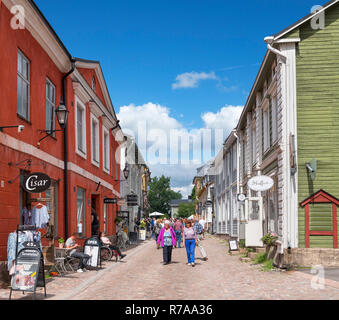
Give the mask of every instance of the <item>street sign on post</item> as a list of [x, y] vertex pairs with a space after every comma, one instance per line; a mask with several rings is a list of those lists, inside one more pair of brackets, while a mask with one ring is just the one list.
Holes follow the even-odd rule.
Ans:
[[127, 195], [127, 205], [130, 206], [134, 206], [138, 205], [138, 196], [134, 194], [129, 194], [131, 195]]

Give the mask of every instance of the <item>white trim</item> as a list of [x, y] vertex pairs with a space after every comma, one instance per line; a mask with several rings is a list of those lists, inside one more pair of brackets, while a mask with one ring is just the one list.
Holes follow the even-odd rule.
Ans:
[[294, 43], [299, 42], [302, 40], [299, 38], [293, 38], [289, 39], [280, 39], [273, 42], [275, 43]]
[[9, 10], [15, 5], [19, 5], [23, 7], [25, 11], [25, 27], [32, 35], [35, 39], [42, 47], [61, 72], [65, 73], [69, 71], [71, 66], [70, 57], [68, 56], [40, 16], [30, 4], [27, 0], [4, 0], [2, 1]]
[[[104, 172], [110, 174], [110, 137], [109, 130], [104, 126], [102, 126], [102, 163]], [[108, 140], [106, 145], [107, 149], [107, 159], [105, 159], [105, 141], [104, 139], [106, 133], [107, 137]], [[105, 160], [107, 160], [108, 168], [108, 170], [105, 166]]]
[[[0, 144], [19, 152], [25, 153], [39, 159], [43, 159], [43, 161], [48, 163], [60, 169], [64, 170], [64, 161], [57, 158], [37, 148], [32, 145], [25, 142], [19, 140], [7, 134], [0, 132]], [[113, 192], [116, 196], [120, 197], [120, 193], [114, 190], [113, 185], [93, 174], [75, 164], [71, 162], [68, 162], [68, 170], [72, 172], [76, 173], [96, 183], [101, 182], [101, 186], [102, 185]]]
[[78, 99], [82, 101], [83, 104], [90, 102], [91, 97], [88, 94], [81, 84], [79, 82], [73, 81], [72, 85], [73, 85], [74, 94], [78, 97]]
[[[92, 164], [98, 167], [100, 167], [100, 132], [100, 125], [99, 121], [97, 117], [91, 113], [90, 114], [90, 128], [91, 140], [90, 138], [91, 144], [91, 160]], [[97, 123], [96, 124], [96, 152], [98, 160], [93, 158], [94, 153], [93, 136], [93, 122]]]
[[[76, 142], [75, 146], [76, 150], [75, 150], [77, 154], [86, 159], [87, 159], [87, 152], [86, 133], [86, 106], [75, 94], [75, 132]], [[83, 143], [83, 151], [78, 148], [78, 133], [77, 126], [78, 120], [77, 122], [78, 112], [78, 104], [83, 110], [83, 117], [82, 121], [83, 125], [82, 127]]]

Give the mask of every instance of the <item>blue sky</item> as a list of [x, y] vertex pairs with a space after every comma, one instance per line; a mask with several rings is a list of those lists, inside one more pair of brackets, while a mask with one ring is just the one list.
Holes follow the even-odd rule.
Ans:
[[[322, 4], [311, 0], [285, 1], [267, 0], [253, 1], [183, 0], [153, 0], [137, 1], [125, 0], [103, 1], [36, 0], [37, 4], [73, 56], [100, 61], [104, 72], [113, 103], [118, 114], [121, 106], [143, 106], [148, 103], [156, 105], [181, 127], [189, 130], [206, 127], [206, 119], [201, 115], [211, 112], [209, 119], [217, 119], [221, 108], [225, 106], [243, 106], [253, 83], [266, 50], [264, 37], [278, 32], [310, 12], [313, 5]], [[172, 87], [179, 75], [186, 74], [182, 79], [186, 79], [192, 74], [203, 79], [185, 87]], [[184, 179], [174, 181], [173, 185], [177, 188], [192, 182], [192, 169]]]

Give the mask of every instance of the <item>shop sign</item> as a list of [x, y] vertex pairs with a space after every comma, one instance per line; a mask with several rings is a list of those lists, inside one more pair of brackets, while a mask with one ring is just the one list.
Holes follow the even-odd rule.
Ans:
[[263, 176], [256, 176], [252, 178], [248, 181], [248, 186], [251, 190], [260, 192], [262, 191], [266, 191], [272, 188], [274, 184], [274, 182], [272, 178], [271, 177], [262, 175]]
[[104, 204], [116, 204], [117, 203], [117, 199], [115, 198], [105, 198], [104, 200]]
[[237, 240], [229, 240], [229, 250], [232, 251], [237, 251], [239, 250], [238, 245], [238, 244]]
[[45, 191], [48, 190], [51, 184], [51, 178], [47, 175], [43, 173], [37, 172], [24, 177], [22, 184], [23, 189], [28, 192], [31, 193], [40, 193]]
[[17, 257], [14, 275], [12, 276], [11, 285], [12, 289], [16, 291], [21, 291], [34, 292], [37, 285], [38, 280], [41, 255], [40, 250], [35, 249], [23, 248], [19, 253]]
[[246, 195], [244, 194], [238, 194], [238, 201], [242, 202], [246, 200]]
[[91, 257], [90, 258], [87, 263], [88, 266], [92, 267], [97, 268], [100, 262], [100, 245], [98, 237], [93, 237], [86, 240], [84, 246], [84, 253], [89, 255]]
[[134, 194], [129, 194], [131, 195], [127, 195], [127, 205], [130, 206], [134, 206], [138, 205], [138, 196]]

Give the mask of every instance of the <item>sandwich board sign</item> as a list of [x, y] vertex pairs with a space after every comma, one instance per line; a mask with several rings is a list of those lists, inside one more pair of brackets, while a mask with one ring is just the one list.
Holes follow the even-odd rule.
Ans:
[[90, 256], [90, 257], [87, 263], [87, 266], [95, 268], [97, 268], [100, 263], [100, 242], [98, 237], [93, 237], [86, 240], [84, 246], [84, 253]]
[[43, 258], [40, 249], [30, 245], [28, 242], [25, 247], [19, 251], [16, 259], [16, 263], [14, 273], [11, 280], [11, 285], [10, 298], [11, 300], [12, 291], [17, 291], [30, 292], [34, 293], [34, 298], [35, 300], [36, 287], [45, 287], [45, 297], [46, 295], [46, 291]]

